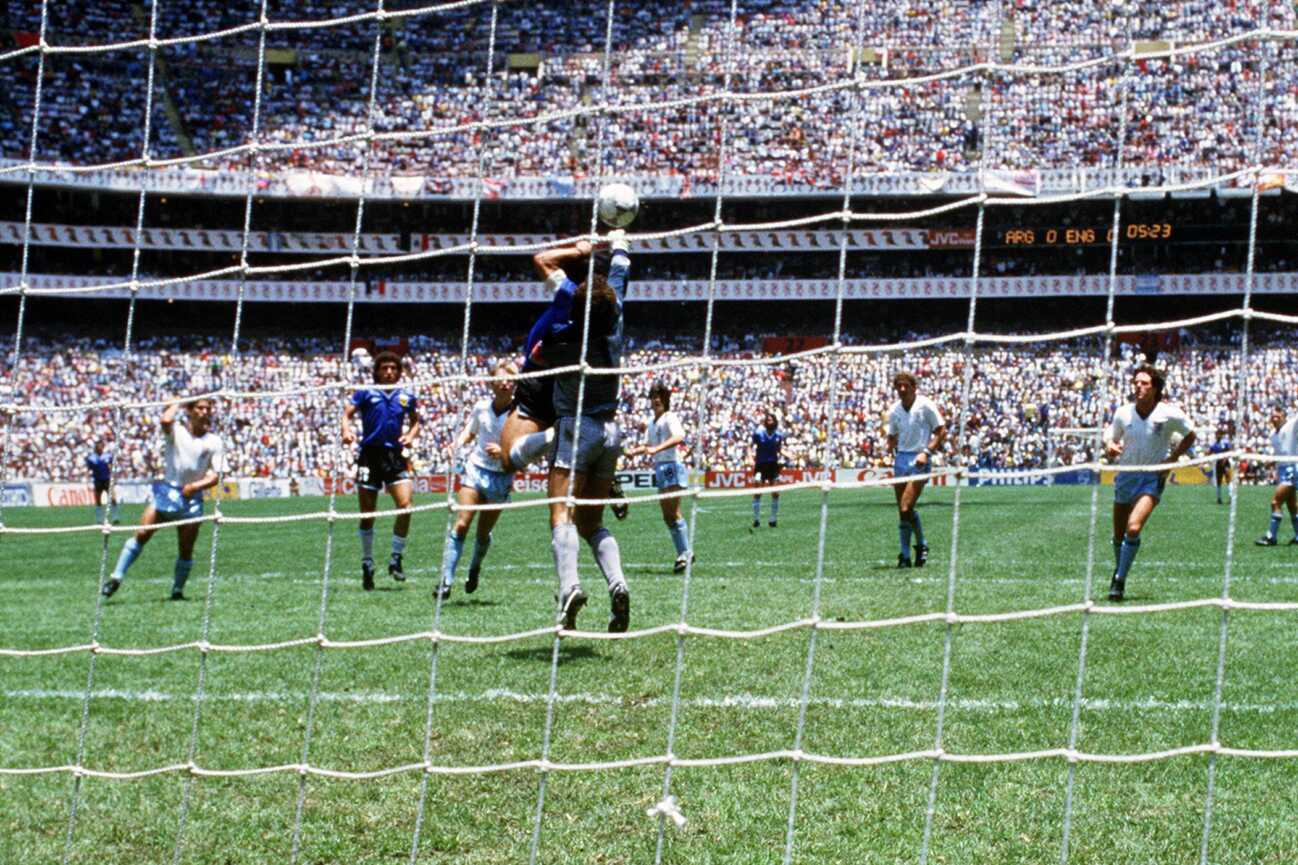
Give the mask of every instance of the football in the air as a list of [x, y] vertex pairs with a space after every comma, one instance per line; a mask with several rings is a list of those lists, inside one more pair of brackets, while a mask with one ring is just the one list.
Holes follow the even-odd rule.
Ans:
[[614, 228], [627, 228], [634, 220], [638, 212], [639, 202], [637, 194], [629, 185], [621, 183], [612, 183], [601, 187], [598, 198], [598, 216], [603, 223]]

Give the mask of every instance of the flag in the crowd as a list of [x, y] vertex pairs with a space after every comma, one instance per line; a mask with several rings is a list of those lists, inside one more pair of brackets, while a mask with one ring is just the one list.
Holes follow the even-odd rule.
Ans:
[[508, 185], [508, 180], [500, 178], [483, 177], [482, 182], [483, 190], [486, 197], [490, 199], [495, 199], [499, 198], [501, 193]]

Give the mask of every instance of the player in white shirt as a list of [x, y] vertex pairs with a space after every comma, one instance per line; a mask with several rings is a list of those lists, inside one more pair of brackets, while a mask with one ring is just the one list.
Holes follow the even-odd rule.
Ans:
[[[678, 453], [678, 447], [685, 442], [685, 429], [678, 416], [671, 409], [671, 390], [665, 383], [659, 382], [652, 386], [649, 393], [651, 407], [654, 417], [648, 428], [646, 444], [633, 446], [623, 452], [628, 456], [643, 454], [653, 457], [655, 486], [661, 494], [684, 490], [688, 480], [688, 471]], [[663, 518], [676, 551], [676, 558], [673, 569], [674, 573], [683, 573], [694, 558], [689, 546], [687, 525], [681, 514], [681, 501], [679, 497], [659, 499]]]
[[[887, 423], [887, 437], [889, 448], [894, 452], [894, 477], [899, 479], [932, 472], [931, 455], [942, 447], [946, 437], [945, 421], [936, 404], [929, 398], [917, 393], [917, 379], [911, 372], [901, 371], [894, 376], [893, 385], [899, 399], [890, 412]], [[927, 480], [919, 479], [893, 484], [899, 516], [899, 544], [898, 568], [912, 567], [910, 548], [913, 533], [915, 545], [914, 567], [923, 567], [927, 561], [928, 551], [919, 514], [914, 508]]]
[[[1105, 451], [1109, 461], [1122, 466], [1150, 465], [1176, 461], [1193, 447], [1196, 436], [1188, 417], [1179, 407], [1162, 401], [1165, 384], [1164, 375], [1152, 366], [1144, 365], [1134, 371], [1132, 378], [1134, 402], [1119, 406], [1104, 434]], [[1109, 600], [1123, 601], [1126, 579], [1140, 546], [1140, 535], [1145, 523], [1161, 498], [1169, 471], [1152, 471], [1119, 472], [1114, 478], [1113, 537], [1116, 565], [1110, 586]], [[1173, 448], [1172, 437], [1182, 436]]]
[[[1298, 496], [1295, 491], [1298, 486], [1298, 463], [1276, 463], [1276, 485], [1271, 504], [1271, 514], [1268, 532], [1254, 543], [1260, 546], [1273, 546], [1277, 544], [1277, 537], [1282, 516], [1282, 506], [1287, 506], [1295, 536], [1290, 541], [1291, 545], [1298, 544]], [[1273, 407], [1270, 418], [1274, 431], [1271, 437], [1272, 452], [1279, 457], [1298, 457], [1298, 414], [1286, 421], [1284, 408], [1278, 405]]]
[[[170, 403], [161, 413], [160, 426], [164, 439], [164, 479], [153, 483], [151, 503], [147, 505], [141, 519], [142, 527], [124, 545], [111, 577], [103, 585], [102, 592], [107, 598], [117, 591], [130, 568], [157, 529], [150, 527], [174, 520], [186, 520], [203, 516], [203, 491], [216, 485], [222, 472], [226, 470], [222, 439], [212, 430], [214, 406], [210, 399], [200, 398], [185, 405], [188, 424], [175, 420], [182, 403]], [[178, 556], [175, 562], [171, 600], [183, 600], [183, 588], [193, 566], [192, 556], [201, 523], [192, 522], [178, 525]]]
[[[514, 363], [500, 363], [494, 370], [495, 377], [490, 384], [492, 398], [479, 400], [473, 407], [467, 424], [450, 446], [453, 459], [472, 441], [474, 446], [465, 459], [457, 500], [460, 505], [500, 504], [509, 501], [514, 474], [503, 469], [502, 459], [501, 432], [510, 413], [515, 387], [513, 377], [519, 371]], [[438, 594], [444, 599], [449, 597], [466, 538], [478, 511], [468, 510], [457, 512], [455, 522], [446, 539]], [[483, 561], [492, 541], [492, 531], [501, 514], [501, 510], [483, 510], [480, 515], [473, 553], [464, 592], [471, 594], [476, 591]]]

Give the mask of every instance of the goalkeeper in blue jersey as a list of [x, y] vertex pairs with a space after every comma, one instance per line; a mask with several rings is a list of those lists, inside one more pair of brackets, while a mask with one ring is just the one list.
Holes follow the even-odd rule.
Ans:
[[[778, 422], [774, 413], [767, 410], [763, 417], [762, 426], [752, 434], [751, 440], [755, 449], [754, 470], [758, 487], [776, 485], [780, 482], [781, 462], [781, 452], [785, 439], [784, 435], [778, 428]], [[777, 528], [780, 496], [778, 492], [772, 492], [768, 523], [771, 528]], [[760, 526], [761, 516], [761, 499], [762, 495], [759, 491], [752, 499], [753, 515], [752, 529], [756, 529]]]
[[[408, 389], [391, 387], [399, 381], [402, 369], [400, 356], [385, 350], [375, 357], [373, 371], [374, 384], [389, 387], [360, 389], [354, 392], [342, 415], [342, 436], [344, 444], [351, 445], [358, 441], [353, 421], [359, 413], [363, 424], [357, 460], [356, 479], [360, 510], [363, 514], [375, 512], [379, 490], [386, 488], [398, 509], [410, 508], [412, 498], [412, 479], [405, 449], [413, 445], [419, 433], [420, 423], [415, 395]], [[410, 513], [402, 513], [395, 518], [388, 568], [389, 575], [396, 581], [405, 581], [403, 561], [411, 518]], [[373, 532], [373, 517], [361, 519], [358, 532], [362, 548], [362, 588], [367, 591], [374, 589]]]
[[[1267, 532], [1254, 543], [1260, 546], [1275, 546], [1278, 542], [1277, 538], [1282, 517], [1282, 509], [1287, 507], [1294, 535], [1289, 544], [1298, 544], [1298, 495], [1295, 490], [1298, 485], [1298, 464], [1292, 462], [1276, 463], [1276, 484], [1271, 504], [1270, 522]], [[1298, 415], [1286, 420], [1285, 410], [1279, 406], [1274, 406], [1269, 417], [1274, 430], [1271, 439], [1272, 452], [1279, 457], [1298, 457]]]

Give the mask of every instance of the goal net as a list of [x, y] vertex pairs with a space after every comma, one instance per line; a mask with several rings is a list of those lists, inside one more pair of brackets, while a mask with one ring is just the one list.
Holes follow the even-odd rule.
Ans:
[[[1296, 459], [1272, 448], [1273, 419], [1293, 412], [1289, 179], [1295, 139], [1294, 5], [680, 0], [676, 2], [61, 2], [9, 3], [1, 60], [16, 85], [0, 116], [4, 309], [13, 312], [0, 374], [0, 784], [13, 855], [31, 861], [863, 861], [992, 859], [1265, 861], [1293, 848], [1296, 690], [1288, 681], [1293, 562], [1252, 537], [1271, 515], [1269, 482]], [[619, 415], [624, 444], [644, 442], [653, 384], [666, 383], [687, 433], [684, 492], [657, 492], [647, 455], [619, 464], [631, 516], [612, 520], [633, 602], [629, 632], [608, 633], [599, 591], [572, 631], [557, 616], [549, 517], [554, 500], [536, 468], [518, 475], [509, 503], [460, 505], [453, 443], [502, 361], [511, 359], [550, 289], [529, 274], [532, 254], [606, 236], [592, 205], [600, 186], [617, 180], [638, 190]], [[391, 345], [421, 412], [412, 503], [362, 515], [341, 417], [354, 391], [373, 384], [363, 358]], [[118, 595], [105, 592], [162, 470], [164, 410], [202, 395], [227, 453], [203, 512], [159, 525]], [[1179, 458], [1117, 465], [1103, 435], [1144, 362], [1160, 369], [1198, 444]], [[926, 567], [911, 567], [886, 424], [901, 371], [942, 409], [946, 436], [917, 475]], [[1115, 484], [1156, 471], [1158, 497], [1122, 604], [1106, 597], [1124, 529], [1110, 520]], [[447, 534], [464, 512], [499, 518], [477, 593], [438, 594]], [[407, 580], [361, 591], [359, 521], [375, 517], [380, 571], [391, 525], [408, 516]], [[753, 438], [768, 413], [784, 435], [783, 471], [757, 487]], [[163, 605], [174, 533], [191, 568], [188, 604]], [[585, 342], [575, 364], [519, 377], [576, 377], [582, 406], [599, 365]], [[116, 461], [100, 510], [84, 464], [99, 441]], [[1222, 461], [1233, 469], [1224, 505], [1177, 488], [1210, 480]], [[672, 573], [670, 501], [679, 499], [689, 552]], [[1215, 223], [1187, 247], [1171, 246], [1209, 206]], [[587, 589], [601, 577], [581, 545]]]

